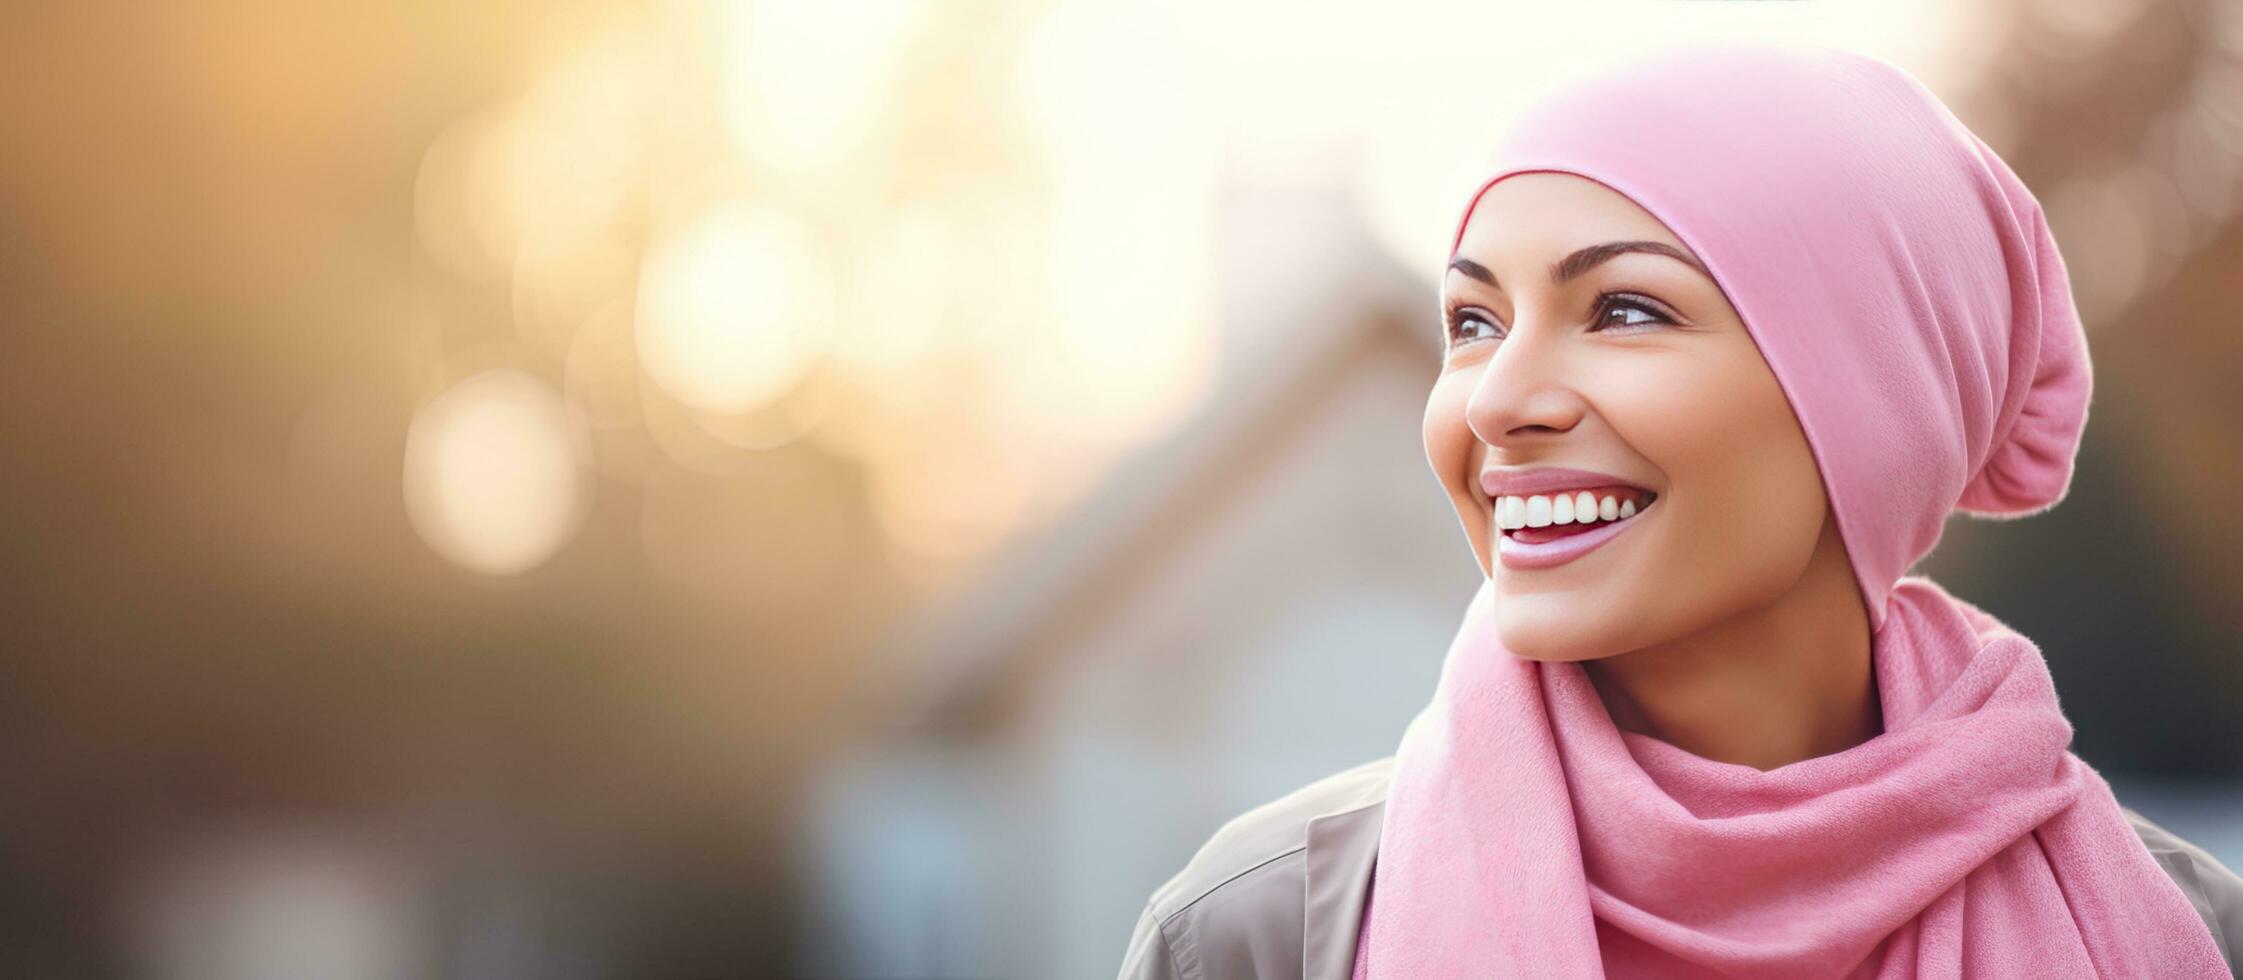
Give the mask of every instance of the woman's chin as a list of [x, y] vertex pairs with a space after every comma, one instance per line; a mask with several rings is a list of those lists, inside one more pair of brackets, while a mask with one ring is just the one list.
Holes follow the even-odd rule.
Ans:
[[1614, 649], [1606, 635], [1605, 624], [1568, 608], [1569, 603], [1549, 601], [1546, 597], [1523, 597], [1508, 603], [1499, 602], [1496, 617], [1498, 635], [1507, 651], [1524, 659], [1548, 662], [1575, 662], [1609, 656]]

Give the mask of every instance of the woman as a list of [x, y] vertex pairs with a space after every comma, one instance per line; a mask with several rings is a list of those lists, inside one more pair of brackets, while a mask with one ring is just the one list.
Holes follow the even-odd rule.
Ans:
[[1838, 51], [1723, 45], [1672, 50], [1565, 90], [1519, 122], [1460, 220], [1443, 289], [1448, 346], [1424, 419], [1427, 452], [1488, 578], [1464, 616], [1431, 704], [1410, 725], [1395, 756], [1327, 778], [1230, 821], [1149, 902], [1127, 951], [1122, 977], [1597, 977], [2229, 976], [2243, 950], [2243, 881], [2200, 849], [2120, 806], [2102, 777], [2068, 750], [2072, 731], [2035, 644], [1909, 568], [1934, 546], [1951, 511], [2005, 519], [2045, 511], [2064, 497], [2089, 404], [2091, 366], [2064, 264], [2032, 193], [1921, 84], [1890, 64]]

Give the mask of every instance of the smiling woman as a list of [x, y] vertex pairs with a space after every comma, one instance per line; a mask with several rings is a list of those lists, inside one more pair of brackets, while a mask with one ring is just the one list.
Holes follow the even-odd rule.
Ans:
[[2031, 191], [1918, 81], [1889, 64], [1841, 51], [1716, 45], [1680, 49], [1563, 91], [1522, 121], [1461, 215], [1443, 285], [1444, 360], [1425, 407], [1424, 448], [1486, 576], [1446, 656], [1437, 690], [1392, 757], [1320, 781], [1231, 821], [1147, 903], [1122, 972], [1125, 977], [1960, 976], [2227, 976], [2243, 942], [2243, 877], [2118, 803], [2106, 781], [2069, 749], [2072, 731], [2035, 642], [1926, 578], [1902, 574], [1935, 545], [1949, 514], [2025, 517], [2063, 499], [2087, 416], [2091, 368], [2066, 269]]
[[[1658, 219], [1607, 186], [1573, 174], [1534, 171], [1494, 183], [1471, 211], [1459, 251], [1494, 263], [1558, 253], [1545, 287], [1520, 274], [1516, 296], [1466, 269], [1450, 275], [1448, 309], [1479, 310], [1507, 326], [1485, 341], [1452, 339], [1427, 408], [1426, 446], [1496, 587], [1498, 626], [1514, 654], [1538, 660], [1583, 661], [1619, 728], [1656, 736], [1701, 756], [1765, 769], [1850, 747], [1877, 734], [1878, 714], [1869, 667], [1870, 628], [1809, 446], [1776, 378], [1737, 313], [1705, 267]], [[1495, 534], [1490, 490], [1548, 474], [1555, 461], [1622, 475], [1622, 481], [1666, 498], [1658, 512], [1590, 538], [1535, 544], [1535, 498], [1510, 506], [1527, 527]], [[1575, 239], [1631, 238], [1567, 251]], [[1585, 481], [1560, 474], [1557, 486], [1528, 488], [1570, 490]], [[1627, 546], [1596, 547], [1623, 536]]]
[[[1497, 182], [1481, 195], [1468, 218], [1444, 288], [1449, 340], [1425, 413], [1426, 451], [1497, 594], [1493, 609], [1506, 644], [1517, 655], [1544, 661], [1588, 661], [1620, 728], [1660, 736], [1702, 756], [1766, 768], [1846, 748], [1876, 734], [1875, 688], [1869, 682], [1869, 627], [1810, 448], [1780, 386], [1733, 306], [1702, 263], [1662, 222], [1622, 194], [1570, 173], [1528, 172]], [[1536, 527], [1580, 526], [1578, 494], [1616, 486], [1642, 493], [1643, 514], [1587, 534], [1541, 541]]]

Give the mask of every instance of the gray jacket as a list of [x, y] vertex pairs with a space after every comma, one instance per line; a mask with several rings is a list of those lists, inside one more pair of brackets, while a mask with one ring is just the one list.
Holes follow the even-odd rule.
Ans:
[[[1394, 759], [1390, 756], [1317, 781], [1230, 820], [1214, 834], [1185, 867], [1152, 894], [1131, 936], [1120, 972], [1120, 980], [1227, 980], [1300, 977], [1306, 980], [1349, 980]], [[2203, 850], [2122, 806], [2144, 845], [2196, 906], [2234, 973], [2243, 950], [2243, 880]]]

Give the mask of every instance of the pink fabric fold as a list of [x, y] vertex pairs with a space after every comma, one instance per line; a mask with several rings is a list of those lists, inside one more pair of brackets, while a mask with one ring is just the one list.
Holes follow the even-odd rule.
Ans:
[[1563, 90], [1520, 121], [1479, 191], [1511, 174], [1552, 169], [1593, 178], [1638, 201], [1706, 261], [1771, 366], [1809, 437], [1869, 612], [1884, 734], [1847, 750], [1766, 771], [1700, 758], [1663, 741], [1617, 729], [1580, 664], [1531, 662], [1505, 650], [1492, 622], [1493, 582], [1468, 607], [1430, 702], [1400, 743], [1356, 966], [1358, 979], [1476, 977], [2228, 977], [2210, 930], [2129, 827], [2106, 781], [2069, 749], [2072, 733], [2037, 645], [1930, 580], [1903, 573], [1933, 547], [1950, 512], [2009, 518], [2050, 508], [2065, 494], [2090, 398], [2088, 353], [2061, 258], [2032, 193], [1918, 81], [1886, 63], [1847, 52], [1725, 44], [1680, 48]]
[[1434, 702], [1411, 724], [1400, 749], [1354, 973], [1358, 979], [1472, 977], [2229, 977], [2215, 942], [2185, 896], [2138, 841], [2102, 776], [2067, 749], [2072, 735], [2038, 646], [1930, 580], [1912, 575], [1897, 583], [1874, 658], [1886, 732], [1849, 750], [1766, 771], [1703, 759], [1656, 739], [1616, 728], [1580, 664], [1531, 662], [1504, 651], [1491, 623], [1492, 584], [1476, 595], [1445, 663]]

